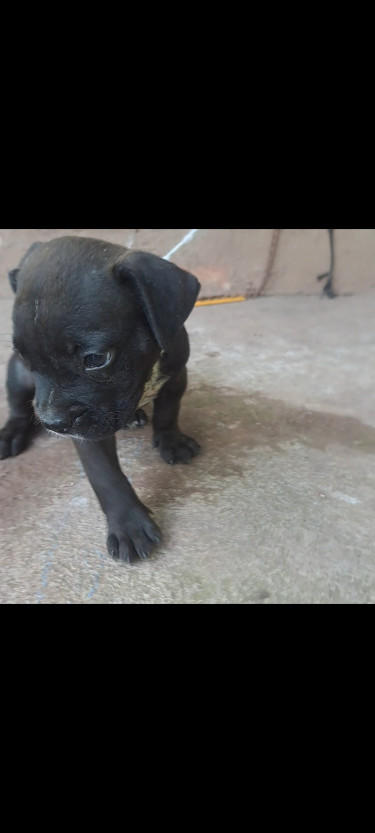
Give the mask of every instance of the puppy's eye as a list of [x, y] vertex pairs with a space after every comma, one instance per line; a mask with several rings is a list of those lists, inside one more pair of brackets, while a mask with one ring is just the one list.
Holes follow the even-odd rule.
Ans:
[[108, 351], [107, 353], [99, 354], [89, 354], [85, 355], [84, 360], [84, 365], [87, 370], [100, 370], [105, 368], [111, 363], [114, 356], [114, 351]]

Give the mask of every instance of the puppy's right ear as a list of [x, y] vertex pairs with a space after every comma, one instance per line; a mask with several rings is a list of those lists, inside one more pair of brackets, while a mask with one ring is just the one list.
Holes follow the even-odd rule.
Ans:
[[10, 284], [13, 291], [15, 294], [17, 291], [17, 280], [20, 270], [21, 269], [17, 268], [9, 272], [9, 276], [8, 274]]
[[32, 253], [35, 250], [42, 244], [36, 241], [28, 250], [22, 260], [19, 267], [10, 271], [8, 276], [11, 287], [14, 293], [18, 292], [17, 291], [18, 276], [22, 266], [26, 262], [28, 258]]

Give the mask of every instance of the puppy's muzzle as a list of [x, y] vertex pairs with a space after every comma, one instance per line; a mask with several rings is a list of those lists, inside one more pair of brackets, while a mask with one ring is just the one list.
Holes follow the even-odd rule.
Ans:
[[84, 418], [87, 413], [87, 409], [79, 406], [72, 406], [69, 410], [67, 414], [62, 417], [56, 418], [52, 421], [47, 417], [45, 420], [42, 413], [39, 412], [39, 416], [43, 425], [46, 429], [55, 433], [64, 435], [69, 434], [78, 429], [84, 420]]

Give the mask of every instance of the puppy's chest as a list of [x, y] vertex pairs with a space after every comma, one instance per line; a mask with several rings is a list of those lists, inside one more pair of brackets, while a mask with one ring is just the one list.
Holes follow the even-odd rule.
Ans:
[[170, 378], [170, 376], [166, 375], [162, 368], [161, 362], [159, 359], [153, 369], [150, 378], [146, 384], [144, 390], [143, 395], [137, 408], [144, 408], [154, 400], [158, 395], [163, 387]]

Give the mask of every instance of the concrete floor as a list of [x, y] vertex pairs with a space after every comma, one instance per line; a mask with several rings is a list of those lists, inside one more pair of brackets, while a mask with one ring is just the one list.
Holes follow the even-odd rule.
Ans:
[[[202, 455], [188, 467], [168, 468], [151, 448], [151, 428], [119, 435], [120, 461], [142, 500], [152, 509], [164, 533], [165, 543], [152, 561], [129, 567], [112, 563], [105, 550], [105, 523], [70, 442], [41, 434], [26, 455], [0, 464], [0, 603], [18, 604], [375, 604], [375, 384], [375, 291], [365, 295], [328, 300], [304, 297], [265, 298], [238, 305], [194, 310], [188, 326], [191, 337], [190, 387], [183, 406], [181, 425], [202, 443]], [[0, 423], [6, 419], [5, 372], [11, 339], [11, 294], [2, 275], [0, 279]]]

